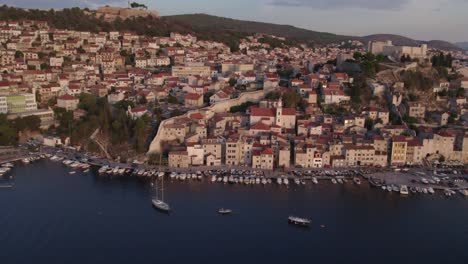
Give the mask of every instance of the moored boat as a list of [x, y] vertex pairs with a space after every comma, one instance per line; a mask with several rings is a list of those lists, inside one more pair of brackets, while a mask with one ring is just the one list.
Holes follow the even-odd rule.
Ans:
[[408, 187], [406, 185], [402, 185], [400, 188], [400, 194], [404, 195], [408, 195], [409, 194]]
[[361, 180], [357, 177], [354, 177], [353, 180], [355, 184], [360, 185], [361, 184]]
[[288, 222], [291, 224], [297, 225], [299, 226], [308, 227], [310, 225], [311, 221], [310, 219], [302, 218], [293, 216], [289, 216], [288, 218]]
[[232, 210], [230, 209], [220, 208], [222, 209], [218, 209], [218, 213], [222, 215], [232, 214], [230, 213], [232, 213]]

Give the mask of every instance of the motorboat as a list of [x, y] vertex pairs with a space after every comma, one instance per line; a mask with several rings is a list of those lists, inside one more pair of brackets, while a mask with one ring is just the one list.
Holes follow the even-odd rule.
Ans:
[[230, 209], [220, 208], [222, 209], [218, 209], [218, 213], [222, 215], [232, 214], [230, 213], [232, 213], [232, 210]]
[[280, 185], [282, 185], [283, 182], [281, 178], [277, 178], [277, 183]]
[[408, 187], [406, 185], [402, 185], [401, 187], [400, 185], [400, 194], [404, 195], [408, 195], [409, 194]]
[[291, 224], [300, 226], [305, 227], [309, 227], [311, 220], [306, 218], [302, 218], [293, 216], [289, 216], [288, 218], [288, 222]]
[[354, 177], [353, 180], [355, 184], [360, 185], [361, 184], [361, 180], [357, 177]]

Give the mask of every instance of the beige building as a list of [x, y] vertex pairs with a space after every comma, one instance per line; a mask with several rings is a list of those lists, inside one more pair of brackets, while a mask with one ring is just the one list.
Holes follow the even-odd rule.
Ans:
[[267, 148], [261, 152], [261, 169], [269, 170], [273, 170], [274, 166], [274, 153], [272, 149], [271, 148]]
[[291, 153], [290, 146], [287, 144], [280, 144], [279, 150], [278, 161], [278, 167], [283, 168], [288, 168], [290, 167], [291, 159]]
[[407, 145], [407, 141], [405, 137], [403, 136], [394, 136], [392, 139], [391, 151], [391, 155], [390, 159], [391, 165], [397, 165], [397, 166], [406, 164]]
[[211, 76], [211, 70], [209, 66], [173, 66], [172, 69], [172, 76], [179, 77], [187, 77], [196, 75], [205, 76]]
[[205, 164], [209, 166], [215, 166], [215, 164], [221, 164], [223, 159], [223, 144], [216, 139], [206, 139], [202, 141], [202, 143], [204, 151], [205, 160]]
[[410, 102], [409, 104], [408, 102], [408, 115], [415, 118], [422, 119], [426, 116], [425, 115], [426, 107], [422, 105], [423, 104]]
[[169, 167], [176, 168], [185, 168], [189, 167], [189, 161], [188, 152], [186, 151], [174, 151], [169, 153]]
[[398, 60], [404, 55], [408, 55], [412, 58], [422, 59], [427, 57], [427, 52], [428, 48], [427, 44], [423, 44], [419, 47], [405, 46], [394, 46], [392, 41], [370, 41], [368, 45], [368, 51], [375, 55], [382, 54], [387, 56], [391, 56]]
[[421, 164], [424, 157], [423, 148], [423, 143], [418, 139], [407, 140], [407, 143], [406, 164], [413, 165]]
[[360, 146], [348, 144], [346, 145], [345, 146], [345, 154], [346, 162], [347, 166], [373, 166], [374, 164], [374, 159], [375, 151], [374, 147], [370, 146]]
[[228, 139], [226, 143], [226, 152], [225, 156], [226, 160], [226, 165], [230, 165], [232, 166], [239, 165], [241, 157], [240, 158], [241, 149], [240, 151], [241, 146], [241, 142], [236, 139], [237, 140], [232, 139]]
[[227, 62], [222, 64], [222, 73], [233, 72], [245, 73], [249, 71], [253, 71], [254, 70], [254, 66], [253, 64], [237, 63], [231, 63]]
[[57, 107], [63, 108], [68, 111], [72, 111], [76, 109], [77, 109], [79, 103], [79, 99], [71, 95], [67, 94], [66, 94], [57, 98]]
[[188, 107], [202, 107], [203, 105], [203, 96], [199, 94], [191, 93], [184, 98], [185, 106]]

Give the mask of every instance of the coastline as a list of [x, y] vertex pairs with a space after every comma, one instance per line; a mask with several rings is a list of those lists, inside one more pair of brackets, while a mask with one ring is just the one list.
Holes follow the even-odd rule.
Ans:
[[[70, 173], [76, 170], [92, 169], [97, 170], [105, 166], [110, 169], [99, 175], [124, 176], [151, 178], [163, 176], [182, 181], [192, 178], [196, 179], [198, 174], [202, 176], [197, 179], [210, 180], [214, 183], [218, 182], [232, 184], [278, 184], [282, 185], [297, 184], [315, 184], [325, 181], [340, 185], [350, 182], [360, 186], [360, 179], [365, 180], [371, 187], [380, 188], [384, 191], [395, 192], [401, 192], [402, 187], [408, 188], [414, 193], [432, 193], [436, 191], [443, 192], [447, 197], [459, 192], [464, 196], [468, 196], [468, 184], [466, 174], [461, 173], [466, 170], [466, 166], [457, 167], [453, 174], [448, 174], [432, 169], [421, 167], [402, 169], [365, 167], [355, 168], [336, 168], [294, 169], [270, 171], [239, 166], [231, 166], [179, 168], [170, 168], [166, 166], [150, 166], [142, 164], [133, 164], [113, 162], [103, 158], [91, 156], [67, 149], [66, 151], [48, 148], [38, 152], [19, 151], [22, 155], [0, 160], [0, 165], [9, 162], [32, 160], [45, 158], [57, 161], [70, 161], [67, 166], [73, 163], [77, 164]], [[81, 164], [86, 164], [82, 168]]]

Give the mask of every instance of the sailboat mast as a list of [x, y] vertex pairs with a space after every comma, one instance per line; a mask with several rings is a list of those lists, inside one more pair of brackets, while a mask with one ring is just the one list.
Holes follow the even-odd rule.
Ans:
[[[163, 174], [161, 181], [161, 201], [164, 201], [164, 176]], [[161, 156], [162, 156], [160, 153], [160, 159], [159, 164], [161, 167]]]

